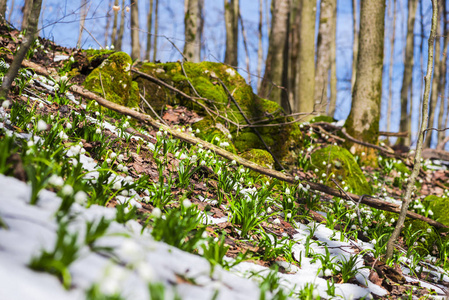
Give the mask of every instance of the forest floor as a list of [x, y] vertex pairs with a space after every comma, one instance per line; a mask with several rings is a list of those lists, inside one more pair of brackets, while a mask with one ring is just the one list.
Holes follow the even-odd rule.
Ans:
[[[201, 144], [191, 145], [174, 138], [167, 132], [156, 130], [64, 90], [71, 84], [82, 83], [84, 74], [71, 79], [55, 81], [23, 68], [6, 103], [0, 110], [0, 181], [0, 265], [1, 299], [156, 299], [165, 293], [165, 299], [317, 299], [321, 298], [344, 299], [407, 299], [446, 298], [449, 286], [449, 240], [446, 234], [424, 223], [408, 222], [397, 244], [394, 258], [388, 262], [383, 259], [386, 242], [396, 223], [397, 215], [347, 201], [311, 190], [305, 185], [291, 185], [257, 174], [204, 148]], [[411, 159], [379, 155], [379, 168], [361, 168], [379, 199], [400, 204], [411, 165]], [[449, 172], [442, 162], [426, 161], [420, 175], [412, 207], [417, 212], [431, 217], [432, 211], [422, 200], [430, 194], [445, 198]], [[40, 38], [30, 54], [30, 60], [56, 73], [67, 71], [67, 65], [83, 70], [83, 66], [89, 64], [82, 53], [55, 45]], [[323, 134], [309, 124], [302, 124], [303, 135], [320, 147], [341, 142]], [[182, 115], [184, 123], [176, 129], [193, 134], [184, 116], [194, 113], [177, 106], [165, 113], [174, 125]], [[14, 53], [20, 39], [20, 33], [2, 30], [0, 46]], [[312, 181], [319, 181], [320, 177], [314, 170], [298, 169], [293, 173], [302, 174]], [[0, 72], [4, 74], [9, 66], [6, 61], [0, 61]], [[306, 163], [312, 150], [303, 152]]]

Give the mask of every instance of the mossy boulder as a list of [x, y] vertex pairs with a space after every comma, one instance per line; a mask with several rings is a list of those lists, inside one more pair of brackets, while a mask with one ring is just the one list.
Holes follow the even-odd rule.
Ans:
[[445, 197], [440, 197], [433, 195], [428, 195], [424, 200], [424, 205], [430, 209], [433, 213], [433, 216], [428, 216], [435, 220], [447, 226], [449, 226], [449, 198]]
[[268, 151], [259, 149], [252, 149], [250, 150], [245, 152], [241, 154], [241, 157], [258, 164], [258, 165], [272, 169], [274, 168], [274, 160]]
[[[215, 111], [220, 115], [239, 125], [237, 126], [213, 114], [206, 112], [204, 108], [190, 100], [166, 88], [156, 84], [138, 75], [134, 75], [134, 80], [138, 83], [141, 91], [145, 91], [146, 99], [156, 111], [163, 112], [165, 104], [174, 105], [182, 105], [194, 110], [205, 118], [192, 126], [196, 129], [200, 129], [198, 137], [210, 141], [212, 137], [216, 135], [229, 138], [238, 152], [245, 152], [251, 149], [267, 150], [252, 128], [239, 127], [247, 124], [239, 109], [230, 96], [234, 98], [241, 110], [251, 122], [258, 122], [257, 124], [283, 123], [293, 120], [290, 118], [286, 118], [282, 109], [276, 102], [261, 98], [254, 94], [251, 87], [245, 81], [233, 68], [220, 63], [207, 62], [195, 63], [186, 62], [182, 64], [178, 63], [144, 63], [137, 66], [140, 71], [157, 78], [173, 86], [177, 89], [196, 98], [199, 103], [211, 110]], [[265, 142], [277, 158], [284, 162], [288, 162], [290, 151], [299, 148], [301, 141], [301, 133], [297, 124], [289, 124], [282, 126], [260, 127], [257, 128]], [[224, 127], [229, 133], [224, 132]]]
[[139, 103], [139, 93], [138, 84], [132, 81], [131, 69], [132, 61], [129, 55], [123, 52], [116, 52], [106, 59], [85, 78], [84, 85], [85, 88], [103, 97], [112, 102], [132, 108], [137, 107]]
[[[347, 149], [332, 145], [315, 151], [311, 156], [312, 168], [318, 170], [317, 175], [325, 183], [335, 188], [335, 184], [330, 180], [333, 178], [342, 186], [347, 186], [349, 191], [360, 195], [365, 194], [372, 194], [372, 189], [361, 170], [355, 159]], [[341, 184], [341, 182], [345, 182], [345, 184]]]

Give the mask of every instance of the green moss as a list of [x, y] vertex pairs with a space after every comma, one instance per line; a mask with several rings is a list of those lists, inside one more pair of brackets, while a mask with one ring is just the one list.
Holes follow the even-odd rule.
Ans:
[[310, 120], [310, 123], [325, 122], [330, 123], [335, 122], [335, 119], [329, 116], [324, 115], [320, 115], [315, 117]]
[[98, 60], [103, 60], [114, 53], [116, 52], [113, 50], [101, 50], [87, 49], [89, 50], [84, 50], [82, 51], [86, 53], [86, 57], [88, 60], [90, 62]]
[[[332, 174], [335, 174], [335, 181], [340, 182], [345, 181], [345, 186], [349, 186], [349, 190], [357, 194], [371, 194], [372, 190], [356, 161], [350, 152], [343, 148], [336, 146], [329, 146], [316, 151], [311, 155], [312, 163], [312, 168], [319, 170], [317, 176], [331, 186], [336, 186], [330, 179]], [[322, 177], [323, 173], [328, 175], [326, 177]], [[327, 165], [331, 165], [328, 170]]]
[[253, 162], [265, 167], [272, 169], [274, 165], [274, 160], [272, 156], [270, 155], [268, 151], [263, 150], [259, 149], [252, 149], [248, 151], [241, 154], [242, 157]]
[[432, 218], [437, 221], [447, 226], [449, 226], [449, 198], [444, 197], [440, 197], [433, 195], [428, 195], [424, 200], [424, 205], [429, 207], [429, 208], [433, 213], [433, 214]]
[[118, 104], [130, 107], [137, 107], [139, 103], [139, 92], [137, 84], [132, 82], [132, 78], [130, 70], [132, 61], [128, 54], [121, 52], [116, 52], [108, 57], [101, 65], [92, 71], [86, 78], [84, 83], [84, 87], [91, 91], [96, 93], [110, 101]]
[[[413, 248], [421, 255], [425, 255], [430, 253], [433, 249], [436, 241], [438, 237], [436, 232], [432, 228], [432, 226], [425, 222], [420, 220], [415, 220], [407, 218], [404, 224], [403, 232], [406, 236], [405, 237], [406, 240], [417, 235], [424, 237], [424, 239], [419, 238], [416, 242], [419, 244]], [[431, 229], [429, 234], [428, 229]]]

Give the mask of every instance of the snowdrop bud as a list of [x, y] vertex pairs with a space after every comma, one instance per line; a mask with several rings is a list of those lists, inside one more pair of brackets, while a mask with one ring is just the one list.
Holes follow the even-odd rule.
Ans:
[[3, 100], [2, 107], [6, 109], [7, 108], [10, 106], [10, 101], [9, 100], [5, 100], [4, 102]]
[[297, 174], [295, 177], [295, 180], [299, 180], [299, 176]]
[[159, 208], [155, 207], [152, 212], [152, 215], [156, 218], [160, 218], [162, 214], [162, 212]]
[[117, 159], [118, 159], [119, 162], [122, 162], [124, 158], [124, 155], [122, 154], [120, 154]]
[[73, 187], [70, 185], [64, 185], [64, 186], [61, 191], [61, 192], [64, 196], [68, 196], [72, 194], [73, 192]]
[[37, 125], [37, 129], [38, 131], [42, 131], [47, 130], [47, 123], [43, 120], [42, 119], [38, 121]]
[[72, 129], [72, 124], [70, 123], [66, 123], [66, 129], [70, 129], [68, 130]]
[[86, 204], [87, 200], [87, 194], [83, 191], [79, 191], [75, 194], [74, 198], [75, 202], [76, 202], [82, 205]]
[[274, 221], [273, 219], [273, 224], [278, 225], [282, 224], [281, 223], [281, 222], [277, 217]]
[[287, 187], [285, 191], [285, 194], [288, 195], [290, 194], [290, 189]]
[[123, 190], [122, 192], [121, 190], [121, 195], [126, 196], [130, 195], [129, 194], [127, 190]]
[[117, 190], [121, 189], [121, 182], [119, 181], [117, 181], [113, 184], [112, 189]]
[[190, 200], [186, 199], [184, 200], [183, 201], [183, 205], [185, 208], [189, 208], [192, 204]]
[[290, 214], [289, 212], [286, 217], [288, 218], [286, 219], [290, 219], [292, 216], [291, 212]]
[[325, 269], [324, 274], [324, 276], [328, 277], [332, 276], [332, 270], [328, 269]]
[[128, 167], [127, 166], [123, 166], [122, 171], [126, 173], [128, 172]]
[[267, 213], [270, 214], [272, 213], [272, 211], [271, 207], [268, 207], [267, 209]]
[[96, 129], [96, 134], [101, 134], [101, 129], [99, 128]]

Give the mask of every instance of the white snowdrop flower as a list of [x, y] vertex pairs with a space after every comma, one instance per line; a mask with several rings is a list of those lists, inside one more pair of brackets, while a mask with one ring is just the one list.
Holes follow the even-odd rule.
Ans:
[[118, 164], [117, 168], [119, 171], [123, 171], [123, 165], [122, 164]]
[[322, 163], [323, 165], [327, 165], [327, 164], [324, 160]]
[[351, 228], [352, 230], [356, 230], [357, 229], [356, 225], [352, 225]]
[[394, 217], [393, 219], [392, 217], [390, 220], [390, 223], [394, 223], [395, 221]]
[[305, 127], [304, 126], [301, 122], [300, 127], [301, 129]]
[[363, 152], [362, 151], [361, 156], [365, 156], [366, 154], [367, 153]]
[[128, 172], [128, 167], [127, 166], [123, 166], [123, 167], [122, 171], [126, 173]]
[[236, 165], [236, 161], [234, 160], [232, 160], [231, 163], [231, 165]]
[[197, 128], [195, 132], [197, 133], [195, 134], [199, 134], [200, 133], [200, 129]]
[[64, 196], [68, 196], [72, 194], [73, 192], [73, 187], [71, 185], [65, 184], [67, 185], [64, 185], [61, 191], [61, 192]]
[[107, 164], [109, 164], [113, 161], [109, 158], [108, 158], [105, 160]]
[[68, 136], [62, 131], [60, 132], [59, 132], [58, 136], [63, 140], [67, 140], [68, 138]]
[[383, 185], [380, 183], [378, 183], [378, 187], [381, 187]]
[[220, 143], [220, 147], [225, 148], [225, 147], [229, 147], [231, 145], [229, 143], [225, 141], [225, 142]]
[[78, 163], [78, 159], [77, 161], [74, 157], [71, 161], [72, 165], [75, 167], [76, 167]]
[[109, 154], [109, 156], [112, 160], [113, 159], [117, 156], [116, 153], [112, 152]]
[[163, 135], [167, 135], [167, 131], [165, 129], [163, 133], [165, 134]]
[[231, 77], [235, 76], [236, 73], [235, 70], [234, 70], [230, 68], [228, 68], [227, 70], [226, 68], [226, 73], [228, 73]]
[[160, 131], [159, 131], [155, 134], [160, 137], [162, 136], [162, 132]]
[[292, 216], [291, 212], [290, 214], [289, 212], [286, 217], [288, 218], [286, 219], [290, 219]]
[[183, 201], [183, 205], [185, 208], [189, 208], [192, 204], [192, 202], [188, 199], [184, 199]]
[[125, 241], [121, 244], [120, 249], [120, 250], [126, 257], [127, 258], [135, 262], [141, 260], [143, 257], [143, 250], [138, 243], [130, 239], [125, 239]]
[[63, 178], [54, 174], [49, 178], [49, 183], [55, 186], [60, 187], [64, 184]]
[[124, 156], [125, 155], [121, 154], [120, 155], [119, 154], [117, 158], [119, 162], [122, 162], [124, 160]]
[[116, 183], [115, 181], [112, 187], [112, 189], [117, 190], [121, 189], [122, 185], [121, 187], [121, 183], [120, 181], [116, 181]]
[[324, 276], [328, 277], [332, 276], [332, 270], [328, 269], [325, 269], [324, 274]]
[[68, 77], [67, 79], [67, 76], [63, 75], [65, 76], [61, 76], [60, 79], [60, 81], [67, 81]]
[[323, 180], [320, 180], [319, 183], [322, 184], [323, 184]]
[[87, 194], [83, 191], [78, 191], [74, 196], [74, 198], [75, 202], [76, 202], [82, 205], [86, 204], [87, 200]]
[[158, 207], [155, 207], [152, 212], [152, 215], [156, 218], [160, 218], [162, 214], [161, 208], [160, 210]]
[[427, 240], [423, 237], [420, 239], [422, 243], [423, 243]]
[[18, 39], [23, 39], [23, 36], [21, 32], [18, 37]]
[[220, 138], [219, 137], [215, 137], [215, 139], [218, 143], [220, 140]]
[[363, 231], [363, 235], [367, 236], [367, 231]]
[[319, 297], [320, 295], [319, 296], [319, 291], [316, 289], [314, 289], [312, 293], [313, 298], [315, 299]]
[[309, 190], [310, 189], [310, 185], [308, 183], [306, 186], [306, 190]]
[[70, 58], [71, 63], [72, 62], [74, 62], [75, 61], [72, 55]]
[[326, 173], [322, 173], [322, 177], [326, 177], [327, 176]]
[[331, 178], [335, 178], [335, 174], [334, 173], [331, 175], [333, 177]]
[[96, 129], [96, 134], [101, 134], [101, 129], [99, 128]]
[[29, 147], [33, 147], [35, 145], [33, 141], [34, 140], [30, 140], [27, 142], [27, 146]]
[[271, 207], [268, 207], [267, 209], [267, 213], [270, 214], [272, 213], [272, 211]]
[[430, 229], [429, 227], [426, 231], [428, 232], [426, 233], [431, 233], [432, 231], [431, 227]]
[[222, 173], [221, 169], [220, 168], [217, 172], [217, 175], [221, 175]]
[[122, 190], [121, 193], [121, 195], [125, 196], [125, 197], [129, 195], [129, 194], [128, 190]]
[[278, 225], [282, 224], [281, 223], [281, 221], [277, 218], [273, 220], [273, 224]]
[[39, 131], [43, 131], [47, 129], [47, 124], [44, 120], [40, 119], [37, 124], [37, 130]]
[[9, 100], [5, 100], [4, 102], [3, 100], [2, 106], [5, 110], [6, 109], [10, 106], [10, 101]]
[[200, 163], [201, 166], [205, 166], [206, 164], [206, 163], [203, 159]]
[[149, 263], [145, 262], [139, 262], [136, 267], [136, 270], [139, 276], [144, 280], [150, 282], [154, 281], [155, 277], [155, 273], [154, 270]]
[[385, 215], [381, 214], [380, 215], [380, 219], [383, 220], [385, 219]]
[[347, 185], [346, 187], [345, 185], [344, 190], [347, 191], [349, 187]]
[[374, 239], [370, 242], [374, 245], [376, 245], [377, 241]]
[[296, 182], [298, 179], [299, 181], [299, 176], [297, 174], [295, 177]]
[[344, 185], [346, 184], [345, 181], [342, 181], [341, 184]]
[[124, 181], [128, 183], [132, 183], [133, 181], [132, 177], [128, 175], [128, 176], [125, 177]]
[[429, 210], [428, 213], [429, 216], [433, 216], [434, 214], [432, 210]]
[[289, 191], [291, 190], [287, 187], [285, 191], [285, 194], [288, 195], [289, 195], [291, 191]]
[[230, 134], [229, 133], [227, 137], [229, 138], [227, 139], [232, 139], [232, 135]]
[[180, 161], [181, 160], [183, 160], [187, 158], [187, 155], [183, 153], [179, 156]]
[[419, 243], [415, 242], [414, 241], [413, 246], [418, 246], [418, 244]]

